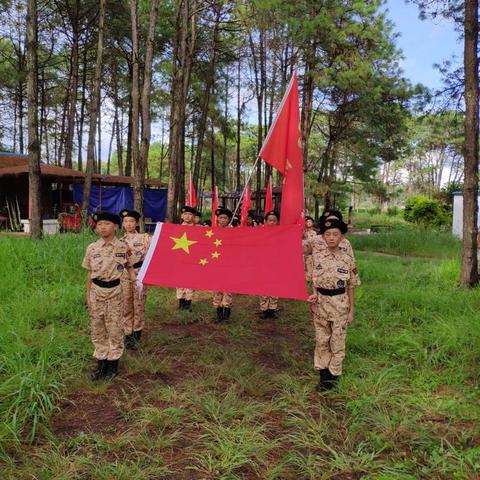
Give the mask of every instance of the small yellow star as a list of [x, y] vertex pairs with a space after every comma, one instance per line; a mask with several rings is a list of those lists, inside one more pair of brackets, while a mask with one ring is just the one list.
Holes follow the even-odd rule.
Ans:
[[185, 231], [182, 236], [180, 238], [170, 237], [175, 243], [175, 244], [172, 248], [172, 250], [181, 249], [185, 251], [185, 252], [189, 254], [190, 253], [189, 248], [189, 246], [199, 242], [188, 240], [186, 233]]
[[213, 235], [214, 234], [212, 230], [207, 230], [205, 234], [208, 238], [211, 238]]
[[222, 245], [222, 240], [218, 239], [217, 238], [214, 242], [215, 246], [218, 247]]
[[206, 266], [204, 265], [208, 264], [208, 260], [205, 258], [203, 258], [199, 260], [199, 264], [203, 266]]
[[220, 254], [220, 253], [216, 251], [212, 253], [211, 254], [212, 258], [217, 259], [219, 258]]

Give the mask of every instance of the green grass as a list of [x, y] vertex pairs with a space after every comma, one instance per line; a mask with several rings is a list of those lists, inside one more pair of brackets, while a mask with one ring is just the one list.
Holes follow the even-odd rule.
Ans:
[[[372, 214], [367, 212], [353, 212], [353, 225], [358, 228], [369, 228], [373, 225], [383, 225], [388, 226], [394, 229], [401, 229], [407, 227], [409, 225], [403, 218], [403, 214], [401, 213], [394, 215], [388, 215], [385, 213], [376, 213]], [[347, 212], [343, 212], [345, 216], [344, 218], [347, 219]]]
[[[11, 479], [229, 479], [403, 479], [472, 479], [480, 477], [480, 403], [478, 369], [480, 363], [479, 290], [458, 289], [458, 244], [438, 234], [416, 233], [423, 241], [394, 233], [379, 244], [380, 234], [370, 237], [351, 236], [355, 248], [402, 254], [395, 258], [357, 250], [356, 255], [363, 284], [357, 293], [356, 318], [348, 333], [345, 370], [337, 392], [318, 395], [313, 389], [318, 378], [312, 368], [313, 336], [306, 303], [281, 300], [282, 311], [277, 321], [260, 321], [256, 315], [258, 298], [236, 295], [231, 324], [222, 328], [212, 324], [213, 310], [208, 292], [199, 294], [192, 313], [178, 312], [172, 289], [151, 289], [147, 304], [147, 328], [142, 350], [121, 359], [121, 376], [110, 385], [92, 385], [87, 379], [92, 362], [84, 295], [85, 272], [79, 267], [89, 236], [58, 236], [34, 243], [27, 239], [0, 237], [0, 259], [2, 266], [0, 317], [0, 478]], [[85, 414], [88, 418], [73, 428], [68, 421]], [[97, 419], [97, 428], [86, 427]]]
[[432, 258], [457, 259], [460, 257], [461, 243], [458, 239], [452, 236], [451, 233], [426, 229], [409, 227], [401, 230], [396, 230], [386, 233], [374, 233], [369, 235], [361, 234], [352, 234], [348, 236], [355, 250], [360, 250], [384, 253], [402, 256], [408, 256]]

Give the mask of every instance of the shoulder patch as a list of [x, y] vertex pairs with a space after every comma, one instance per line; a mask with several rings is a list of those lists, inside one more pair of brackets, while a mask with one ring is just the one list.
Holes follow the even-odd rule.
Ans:
[[337, 268], [337, 272], [340, 273], [347, 274], [349, 273], [348, 269], [342, 268]]

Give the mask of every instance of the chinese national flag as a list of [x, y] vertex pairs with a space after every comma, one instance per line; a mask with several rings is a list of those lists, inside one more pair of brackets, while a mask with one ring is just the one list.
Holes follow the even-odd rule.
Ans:
[[284, 176], [280, 217], [282, 224], [303, 223], [304, 197], [303, 159], [301, 139], [298, 85], [297, 74], [295, 73], [287, 89], [274, 122], [271, 127], [259, 154], [262, 159], [281, 172]]
[[216, 209], [217, 211], [218, 205], [218, 187], [215, 186], [213, 191], [212, 202], [212, 215], [211, 220], [212, 226], [217, 226], [217, 217], [215, 214]]
[[250, 187], [248, 184], [245, 189], [245, 190], [242, 201], [241, 218], [241, 222], [240, 226], [244, 227], [246, 222], [247, 215], [251, 207], [251, 196]]
[[308, 298], [304, 273], [301, 238], [302, 228], [298, 225], [290, 225], [256, 229], [219, 227], [201, 227], [193, 228], [175, 224], [158, 223], [145, 260], [139, 273], [138, 280], [145, 285], [190, 288], [197, 290], [207, 290], [300, 299], [304, 300]]
[[189, 183], [187, 191], [186, 200], [186, 205], [192, 207], [196, 207], [196, 203], [197, 203], [196, 199], [196, 195], [195, 188], [193, 182], [191, 172], [189, 178]]
[[272, 180], [271, 176], [270, 176], [267, 184], [265, 202], [265, 207], [264, 211], [265, 215], [270, 211], [273, 210], [272, 188]]

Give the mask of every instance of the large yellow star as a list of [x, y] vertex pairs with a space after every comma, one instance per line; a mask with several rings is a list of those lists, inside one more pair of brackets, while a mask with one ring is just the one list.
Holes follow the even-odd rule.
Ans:
[[222, 240], [218, 239], [217, 238], [214, 242], [215, 246], [218, 247], [222, 245]]
[[205, 235], [209, 238], [211, 238], [213, 235], [214, 234], [212, 230], [207, 230], [209, 231], [206, 231]]
[[211, 254], [212, 258], [214, 259], [218, 259], [220, 255], [220, 253], [216, 251], [212, 253]]
[[197, 241], [192, 241], [187, 238], [186, 232], [184, 232], [182, 236], [180, 238], [170, 237], [175, 243], [175, 244], [172, 248], [172, 250], [181, 249], [185, 251], [185, 252], [189, 254], [190, 253], [189, 248], [189, 246], [193, 244], [198, 243]]

